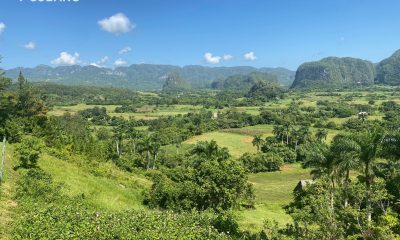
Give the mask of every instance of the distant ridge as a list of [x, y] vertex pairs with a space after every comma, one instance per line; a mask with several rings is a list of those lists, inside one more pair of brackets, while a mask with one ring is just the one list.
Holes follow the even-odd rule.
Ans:
[[126, 67], [119, 67], [115, 69], [92, 66], [78, 66], [80, 65], [52, 67], [43, 64], [33, 68], [15, 68], [6, 70], [6, 76], [16, 80], [20, 70], [29, 81], [38, 81], [51, 82], [68, 85], [102, 86], [124, 88], [140, 90], [157, 90], [162, 88], [168, 75], [172, 72], [176, 72], [183, 78], [190, 83], [193, 88], [209, 88], [212, 82], [216, 80], [239, 74], [248, 74], [256, 71], [269, 73], [277, 76], [278, 81], [282, 85], [290, 86], [294, 79], [294, 72], [284, 68], [256, 68], [247, 66], [231, 67], [210, 67], [191, 65], [182, 67], [170, 65], [142, 64], [136, 64]]

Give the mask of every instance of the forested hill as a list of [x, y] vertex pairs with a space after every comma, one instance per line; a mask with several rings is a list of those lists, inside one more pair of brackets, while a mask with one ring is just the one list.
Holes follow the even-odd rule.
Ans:
[[375, 68], [372, 62], [354, 58], [346, 58], [328, 57], [330, 58], [325, 58], [319, 61], [304, 63], [298, 69], [296, 73], [295, 80], [293, 83], [292, 88], [324, 88], [360, 85], [369, 85], [374, 83], [375, 73]]
[[382, 61], [378, 64], [376, 68], [377, 70], [377, 75], [375, 81], [379, 84], [395, 85], [398, 86], [400, 85], [400, 50], [398, 50], [390, 57]]
[[229, 90], [241, 91], [248, 92], [257, 82], [264, 81], [268, 81], [277, 82], [277, 77], [274, 75], [269, 73], [257, 72], [252, 72], [252, 73], [245, 75], [241, 74], [228, 77], [226, 79], [222, 79], [214, 81], [211, 85], [212, 89]]
[[21, 70], [29, 81], [44, 81], [70, 85], [106, 86], [144, 90], [153, 90], [162, 88], [169, 73], [174, 72], [178, 73], [181, 77], [190, 83], [193, 88], [206, 88], [210, 87], [211, 83], [217, 79], [225, 78], [233, 75], [242, 74], [248, 74], [255, 71], [266, 72], [276, 75], [281, 85], [290, 85], [294, 79], [294, 72], [284, 68], [262, 68], [258, 69], [253, 67], [220, 67], [188, 66], [182, 67], [170, 65], [137, 64], [126, 67], [119, 67], [115, 69], [105, 68], [101, 68], [93, 66], [60, 66], [55, 68], [45, 65], [40, 65], [34, 68], [15, 68], [6, 71], [6, 76], [15, 80]]

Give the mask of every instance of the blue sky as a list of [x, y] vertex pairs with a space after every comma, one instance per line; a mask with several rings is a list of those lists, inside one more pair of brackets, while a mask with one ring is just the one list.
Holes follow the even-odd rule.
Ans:
[[[76, 2], [42, 2], [31, 0], [0, 0], [0, 54], [3, 58], [0, 68], [10, 68], [19, 66], [30, 67], [40, 64], [55, 65], [82, 64], [94, 64], [110, 67], [140, 63], [184, 65], [228, 66], [248, 65], [258, 67], [284, 67], [294, 70], [303, 62], [319, 59], [328, 56], [348, 56], [366, 59], [376, 62], [391, 55], [394, 51], [400, 48], [400, 1], [378, 0], [138, 0], [80, 0]], [[118, 53], [125, 48], [125, 53]]]

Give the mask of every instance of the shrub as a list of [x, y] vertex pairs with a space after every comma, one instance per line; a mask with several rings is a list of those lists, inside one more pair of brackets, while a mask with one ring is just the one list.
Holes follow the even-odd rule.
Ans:
[[284, 161], [283, 160], [280, 156], [275, 155], [271, 153], [258, 153], [254, 154], [246, 153], [239, 159], [241, 160], [248, 171], [253, 173], [264, 172], [269, 172], [278, 171], [282, 165]]
[[35, 167], [42, 151], [42, 149], [44, 146], [43, 142], [39, 139], [38, 138], [29, 136], [22, 139], [21, 143], [17, 146], [16, 151], [18, 153], [20, 162], [20, 166], [27, 168], [28, 167]]

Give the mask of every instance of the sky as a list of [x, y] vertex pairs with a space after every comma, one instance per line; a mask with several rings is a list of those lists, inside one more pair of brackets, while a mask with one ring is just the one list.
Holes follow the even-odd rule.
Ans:
[[33, 67], [42, 64], [53, 66], [81, 64], [108, 67], [113, 67], [144, 63], [153, 64], [224, 66], [283, 67], [294, 70], [304, 62], [318, 60], [327, 56], [354, 57], [377, 62], [391, 55], [395, 50], [400, 49], [400, 1], [394, 0], [193, 0], [0, 0], [0, 54], [2, 58], [0, 68]]

